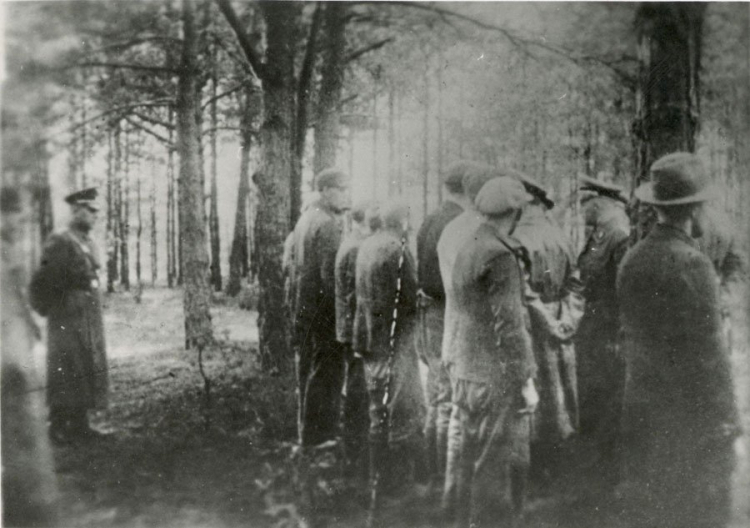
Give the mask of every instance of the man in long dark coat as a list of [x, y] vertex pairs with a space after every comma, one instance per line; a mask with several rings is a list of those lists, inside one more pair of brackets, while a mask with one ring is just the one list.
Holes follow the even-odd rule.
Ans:
[[365, 359], [365, 372], [369, 396], [370, 434], [370, 474], [372, 493], [369, 524], [374, 524], [378, 516], [381, 491], [398, 489], [410, 480], [420, 468], [415, 465], [423, 462], [422, 441], [422, 427], [424, 423], [424, 401], [419, 378], [417, 353], [414, 349], [413, 330], [415, 325], [417, 288], [414, 261], [406, 242], [408, 227], [408, 208], [392, 203], [381, 210], [382, 228], [361, 244], [356, 263], [356, 290], [357, 304], [353, 338], [353, 349]]
[[336, 336], [338, 341], [344, 348], [344, 353], [346, 370], [342, 410], [343, 433], [346, 455], [347, 473], [351, 476], [367, 477], [367, 441], [369, 426], [368, 406], [369, 402], [365, 378], [363, 357], [352, 350], [353, 327], [356, 310], [356, 259], [361, 244], [371, 233], [371, 226], [377, 228], [379, 217], [374, 206], [363, 202], [354, 206], [351, 211], [352, 229], [341, 244], [336, 255], [335, 268], [336, 292]]
[[348, 177], [337, 169], [326, 169], [315, 177], [320, 197], [303, 212], [295, 227], [292, 241], [289, 290], [290, 313], [293, 323], [292, 336], [297, 362], [299, 405], [299, 431], [301, 444], [306, 447], [315, 446], [334, 439], [338, 431], [340, 408], [340, 396], [344, 378], [344, 353], [336, 338], [335, 285], [335, 259], [342, 235], [342, 221], [340, 216], [348, 204]]
[[521, 263], [522, 246], [509, 235], [528, 196], [522, 184], [513, 177], [495, 178], [485, 184], [476, 199], [476, 207], [487, 219], [461, 247], [453, 269], [452, 286], [455, 292], [456, 332], [453, 357], [453, 400], [461, 430], [457, 494], [456, 527], [479, 527], [504, 525], [500, 517], [509, 512], [508, 494], [512, 499], [511, 520], [516, 520], [523, 510], [529, 456], [529, 417], [538, 402], [533, 380], [537, 370], [526, 318], [524, 273]]
[[584, 286], [586, 309], [576, 336], [576, 350], [578, 369], [581, 432], [584, 437], [593, 441], [596, 459], [591, 467], [607, 488], [617, 484], [619, 472], [618, 450], [623, 391], [625, 379], [625, 364], [617, 346], [617, 336], [619, 327], [616, 294], [616, 275], [619, 264], [627, 249], [630, 228], [622, 188], [610, 183], [583, 177], [580, 190], [589, 193], [581, 200], [587, 235], [584, 248], [578, 258], [578, 264]]
[[448, 428], [451, 411], [451, 399], [450, 382], [447, 371], [441, 360], [441, 353], [444, 328], [445, 292], [441, 276], [437, 249], [438, 241], [446, 225], [464, 210], [465, 202], [462, 181], [465, 171], [466, 163], [459, 162], [450, 167], [444, 181], [444, 200], [437, 210], [426, 217], [417, 234], [418, 309], [419, 319], [417, 331], [417, 349], [421, 360], [428, 368], [426, 384], [427, 413], [424, 431], [430, 474], [439, 483], [444, 477], [446, 461]]
[[659, 223], [625, 255], [618, 274], [617, 287], [627, 371], [623, 422], [627, 485], [623, 488], [631, 502], [635, 526], [669, 528], [720, 528], [727, 525], [730, 514], [733, 441], [737, 433], [737, 411], [733, 393], [731, 370], [722, 328], [719, 297], [719, 281], [711, 261], [699, 250], [692, 236], [700, 233], [702, 206], [713, 194], [700, 160], [690, 153], [674, 153], [657, 160], [651, 167], [652, 180], [637, 189], [636, 196], [641, 202], [655, 205]]
[[96, 221], [98, 210], [96, 188], [90, 188], [70, 195], [65, 199], [72, 207], [73, 217], [67, 230], [51, 236], [45, 245], [40, 268], [35, 272], [30, 288], [30, 298], [33, 308], [48, 319], [47, 382], [47, 400], [50, 410], [50, 434], [54, 442], [61, 443], [103, 436], [88, 425], [88, 410], [105, 407], [107, 402], [108, 374], [102, 311], [99, 294], [98, 270], [100, 266], [96, 250], [89, 235]]
[[539, 369], [538, 381], [540, 402], [535, 418], [534, 458], [535, 474], [546, 482], [557, 473], [557, 468], [563, 457], [564, 442], [578, 430], [578, 383], [576, 373], [576, 354], [572, 339], [583, 314], [584, 302], [572, 244], [568, 237], [547, 213], [554, 205], [544, 189], [530, 177], [521, 173], [517, 176], [533, 199], [524, 207], [523, 213], [512, 234], [525, 249], [529, 262], [527, 277], [527, 303], [531, 320], [532, 340]]

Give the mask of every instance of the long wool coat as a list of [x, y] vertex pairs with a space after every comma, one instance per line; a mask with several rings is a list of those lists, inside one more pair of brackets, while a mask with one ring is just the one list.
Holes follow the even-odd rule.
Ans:
[[573, 328], [577, 327], [583, 314], [582, 287], [578, 277], [571, 244], [567, 236], [544, 212], [539, 206], [528, 206], [512, 235], [518, 240], [527, 252], [529, 262], [528, 281], [532, 296], [539, 298], [529, 302], [532, 327], [532, 339], [539, 369], [540, 406], [535, 418], [540, 436], [546, 439], [561, 440], [571, 435], [578, 428], [578, 386], [575, 348], [571, 340], [563, 341], [549, 334], [541, 320], [545, 319], [558, 322], [564, 322]]
[[736, 432], [737, 418], [729, 359], [721, 327], [718, 280], [712, 264], [687, 234], [673, 227], [657, 224], [650, 233], [627, 253], [618, 272], [617, 289], [627, 369], [623, 426], [628, 471], [627, 478], [635, 484], [634, 489], [646, 492], [642, 505], [663, 516], [661, 526], [721, 526], [727, 515], [733, 436]]
[[30, 299], [35, 310], [48, 317], [47, 386], [47, 400], [51, 407], [62, 406], [92, 408], [106, 406], [108, 377], [104, 331], [97, 272], [99, 265], [94, 246], [86, 235], [77, 231], [71, 230], [50, 237], [45, 246], [40, 267], [34, 275], [30, 289]]

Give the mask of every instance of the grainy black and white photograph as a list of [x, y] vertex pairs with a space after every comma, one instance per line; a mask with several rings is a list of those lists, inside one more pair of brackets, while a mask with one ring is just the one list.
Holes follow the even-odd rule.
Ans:
[[6, 0], [0, 3], [1, 161], [2, 527], [106, 528], [750, 528], [750, 2], [502, 2], [163, 0]]

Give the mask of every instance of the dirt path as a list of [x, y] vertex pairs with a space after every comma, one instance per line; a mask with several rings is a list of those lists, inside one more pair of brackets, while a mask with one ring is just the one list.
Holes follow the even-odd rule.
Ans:
[[[96, 418], [97, 426], [113, 431], [113, 440], [76, 447], [55, 447], [55, 461], [62, 496], [60, 526], [92, 527], [292, 527], [297, 514], [293, 452], [295, 417], [294, 393], [278, 379], [260, 375], [255, 365], [255, 315], [230, 304], [214, 307], [213, 316], [217, 337], [227, 340], [227, 345], [207, 353], [205, 365], [212, 382], [210, 413], [207, 408], [195, 355], [184, 352], [180, 293], [161, 289], [144, 291], [142, 304], [137, 306], [128, 294], [107, 297], [105, 314], [111, 371], [111, 397], [109, 410]], [[626, 528], [617, 517], [617, 505], [588, 500], [583, 492], [592, 485], [576, 476], [549, 497], [532, 497], [528, 505], [526, 528]], [[415, 489], [387, 502], [383, 526], [403, 528], [429, 528], [438, 503]], [[349, 495], [330, 494], [322, 518], [326, 527], [337, 528], [364, 526], [364, 510]], [[747, 514], [750, 503], [750, 471], [746, 443], [737, 445], [741, 463], [736, 480], [736, 528], [750, 527]], [[734, 359], [740, 396], [746, 398], [750, 384], [750, 361], [744, 353]], [[743, 418], [748, 424], [750, 408], [743, 404]]]

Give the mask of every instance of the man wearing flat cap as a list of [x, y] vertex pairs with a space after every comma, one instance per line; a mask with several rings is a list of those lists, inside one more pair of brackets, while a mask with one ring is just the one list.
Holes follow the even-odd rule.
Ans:
[[617, 348], [618, 316], [615, 285], [618, 266], [627, 249], [630, 229], [623, 189], [617, 185], [582, 176], [580, 180], [580, 190], [585, 193], [581, 200], [586, 229], [586, 242], [578, 260], [586, 303], [585, 312], [576, 335], [576, 352], [578, 367], [581, 433], [585, 437], [594, 441], [596, 459], [591, 467], [594, 473], [591, 477], [601, 479], [599, 489], [610, 491], [619, 479], [619, 465], [618, 454], [622, 400], [625, 377], [624, 361]]
[[[437, 251], [441, 278], [445, 294], [444, 327], [441, 350], [441, 361], [448, 373], [451, 386], [453, 385], [453, 378], [451, 373], [452, 355], [455, 349], [453, 342], [455, 335], [456, 319], [453, 306], [454, 294], [452, 287], [452, 276], [454, 263], [465, 241], [472, 236], [485, 219], [475, 206], [474, 200], [482, 187], [488, 181], [499, 176], [499, 172], [487, 165], [471, 162], [461, 162], [457, 169], [462, 172], [462, 184], [465, 208], [463, 212], [450, 221], [442, 231], [437, 244]], [[451, 416], [449, 421], [444, 489], [441, 508], [446, 516], [450, 516], [455, 506], [457, 458], [459, 454], [461, 432], [455, 407], [451, 404]]]
[[626, 370], [623, 423], [623, 438], [626, 466], [624, 491], [635, 525], [642, 527], [721, 528], [730, 521], [731, 479], [733, 464], [733, 442], [738, 432], [738, 420], [728, 353], [721, 325], [718, 278], [711, 262], [698, 248], [694, 237], [701, 233], [703, 205], [714, 196], [701, 162], [694, 154], [675, 153], [660, 158], [651, 167], [651, 181], [638, 188], [634, 196], [642, 202], [653, 205], [658, 215], [658, 223], [625, 256], [618, 272], [617, 288]]
[[520, 219], [512, 234], [525, 249], [529, 262], [527, 277], [527, 302], [531, 323], [531, 335], [539, 371], [538, 382], [540, 401], [538, 412], [534, 416], [535, 436], [532, 446], [534, 451], [532, 471], [541, 484], [547, 484], [555, 477], [564, 458], [565, 443], [578, 429], [578, 385], [576, 367], [576, 351], [572, 340], [583, 314], [584, 301], [572, 243], [566, 233], [546, 214], [554, 205], [544, 188], [529, 175], [516, 173], [531, 198], [524, 208]]
[[453, 400], [462, 434], [460, 449], [457, 491], [456, 527], [480, 526], [513, 525], [523, 511], [529, 457], [529, 415], [534, 412], [538, 399], [533, 380], [536, 373], [536, 362], [526, 322], [525, 283], [522, 261], [523, 248], [510, 235], [529, 196], [520, 182], [512, 177], [499, 177], [491, 180], [483, 186], [476, 199], [476, 208], [486, 219], [462, 245], [454, 265], [452, 282], [455, 298], [456, 325], [452, 356]]
[[88, 410], [107, 406], [108, 374], [102, 312], [100, 301], [98, 273], [100, 265], [90, 233], [96, 221], [99, 208], [97, 202], [97, 189], [90, 188], [68, 195], [65, 200], [72, 208], [72, 218], [68, 229], [50, 236], [45, 245], [40, 266], [34, 274], [29, 288], [32, 307], [48, 319], [47, 386], [47, 400], [50, 410], [50, 434], [53, 441], [60, 444], [98, 438], [103, 435], [89, 426]]
[[426, 397], [428, 404], [424, 432], [430, 473], [434, 481], [441, 484], [445, 474], [448, 428], [451, 411], [450, 383], [447, 371], [441, 360], [441, 353], [444, 328], [445, 292], [441, 276], [437, 248], [438, 242], [445, 226], [465, 210], [466, 202], [462, 182], [469, 162], [457, 162], [450, 167], [443, 182], [445, 199], [436, 211], [427, 216], [417, 234], [418, 309], [417, 348], [421, 360], [428, 368], [426, 384]]
[[289, 268], [289, 292], [290, 316], [293, 323], [292, 337], [297, 363], [300, 443], [305, 447], [315, 446], [334, 439], [338, 431], [340, 408], [340, 395], [344, 378], [344, 358], [342, 349], [336, 338], [335, 284], [335, 260], [342, 234], [342, 222], [341, 215], [348, 206], [348, 176], [336, 169], [326, 169], [317, 174], [315, 180], [319, 197], [305, 210], [295, 226], [291, 243], [291, 260]]

